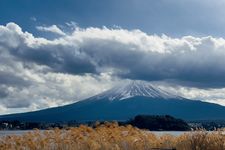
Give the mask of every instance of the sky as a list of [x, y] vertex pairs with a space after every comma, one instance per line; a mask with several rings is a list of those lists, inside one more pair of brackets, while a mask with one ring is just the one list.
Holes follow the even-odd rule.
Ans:
[[225, 105], [225, 25], [225, 0], [219, 0], [215, 1], [209, 0], [101, 0], [66, 0], [62, 1], [56, 0], [0, 0], [0, 7], [0, 114], [31, 111], [68, 104], [79, 101], [111, 88], [116, 85], [131, 80], [142, 80], [152, 82], [164, 89], [190, 99], [199, 100]]

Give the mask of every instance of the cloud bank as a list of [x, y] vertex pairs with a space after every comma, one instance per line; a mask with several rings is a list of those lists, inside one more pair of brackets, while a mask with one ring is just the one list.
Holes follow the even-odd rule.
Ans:
[[181, 38], [172, 38], [165, 35], [160, 36], [154, 35], [149, 35], [139, 30], [134, 30], [130, 31], [123, 29], [109, 29], [105, 27], [101, 28], [85, 28], [87, 29], [78, 28], [71, 34], [53, 40], [49, 40], [44, 38], [36, 38], [31, 33], [23, 32], [19, 26], [13, 23], [10, 23], [5, 26], [1, 26], [0, 30], [1, 44], [2, 48], [21, 61], [26, 62], [34, 63], [48, 67], [54, 72], [58, 72], [72, 74], [86, 74], [88, 73], [97, 75], [103, 73], [110, 73], [121, 78], [136, 79], [152, 81], [170, 80], [188, 84], [192, 86], [202, 85], [200, 86], [210, 87], [225, 86], [225, 60], [225, 40], [222, 38], [205, 37], [199, 38], [190, 36], [186, 36]]
[[69, 103], [92, 95], [110, 87], [117, 82], [127, 79], [136, 80], [157, 81], [175, 84], [181, 86], [186, 86], [193, 88], [200, 87], [204, 89], [217, 88], [223, 88], [225, 85], [225, 39], [212, 37], [199, 37], [187, 36], [179, 38], [174, 38], [164, 35], [160, 36], [156, 35], [150, 35], [139, 30], [128, 30], [120, 28], [116, 28], [110, 29], [106, 27], [98, 28], [91, 27], [87, 28], [81, 28], [77, 27], [70, 33], [65, 33], [56, 26], [40, 27], [36, 29], [43, 31], [48, 31], [63, 35], [51, 40], [41, 37], [36, 37], [30, 33], [22, 30], [20, 26], [14, 23], [0, 26], [0, 90], [1, 104], [6, 108], [26, 108], [35, 109]]

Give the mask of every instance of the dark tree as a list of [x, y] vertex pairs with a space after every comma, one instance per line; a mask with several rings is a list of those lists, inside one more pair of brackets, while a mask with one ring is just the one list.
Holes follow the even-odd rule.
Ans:
[[127, 122], [128, 123], [132, 125], [142, 129], [146, 129], [158, 131], [160, 130], [173, 131], [171, 130], [178, 131], [183, 131], [190, 130], [190, 128], [188, 124], [184, 121], [180, 119], [177, 119], [173, 117], [168, 115], [162, 116], [156, 115], [152, 116], [148, 115], [139, 115]]

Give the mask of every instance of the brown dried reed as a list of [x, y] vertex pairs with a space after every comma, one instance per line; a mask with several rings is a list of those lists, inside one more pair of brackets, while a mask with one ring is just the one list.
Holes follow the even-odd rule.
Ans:
[[23, 135], [12, 135], [0, 138], [0, 150], [149, 150], [157, 148], [166, 149], [189, 150], [225, 150], [225, 136], [222, 131], [218, 131], [210, 133], [205, 131], [195, 131], [188, 133], [186, 133], [180, 136], [164, 135], [159, 137], [152, 133], [147, 132], [131, 126], [132, 125], [123, 126], [119, 126], [116, 122], [112, 123], [106, 123], [96, 125], [96, 128], [92, 128], [84, 125], [77, 127], [65, 129], [60, 129], [56, 128], [52, 130], [41, 131], [37, 130], [27, 133]]

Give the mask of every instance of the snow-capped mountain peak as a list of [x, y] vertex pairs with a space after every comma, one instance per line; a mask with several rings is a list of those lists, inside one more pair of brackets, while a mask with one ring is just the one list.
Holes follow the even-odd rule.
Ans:
[[171, 98], [181, 99], [182, 98], [178, 96], [170, 93], [159, 88], [148, 82], [142, 81], [131, 81], [127, 83], [122, 85], [117, 86], [107, 91], [93, 97], [93, 98], [102, 99], [117, 100], [121, 100], [137, 96], [149, 97], [154, 98], [168, 99]]

